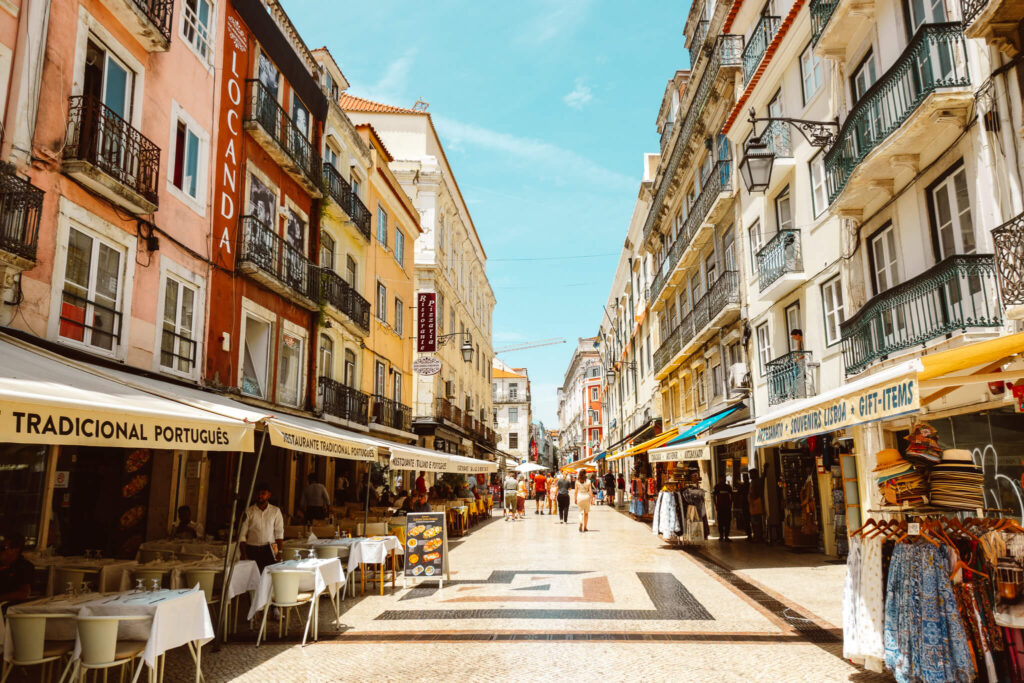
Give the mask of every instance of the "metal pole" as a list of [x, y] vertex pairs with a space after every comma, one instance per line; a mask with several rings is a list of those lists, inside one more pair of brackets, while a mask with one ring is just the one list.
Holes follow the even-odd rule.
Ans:
[[367, 467], [367, 473], [366, 478], [367, 482], [366, 491], [366, 497], [364, 507], [364, 513], [363, 534], [366, 535], [367, 524], [368, 520], [369, 501], [370, 489], [371, 489], [372, 461], [366, 461]]

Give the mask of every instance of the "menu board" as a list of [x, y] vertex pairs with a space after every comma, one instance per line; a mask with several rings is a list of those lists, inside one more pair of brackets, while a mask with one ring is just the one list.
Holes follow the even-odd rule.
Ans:
[[440, 582], [447, 565], [447, 550], [446, 513], [442, 512], [408, 513], [406, 522], [405, 573], [406, 578], [431, 579], [435, 578]]

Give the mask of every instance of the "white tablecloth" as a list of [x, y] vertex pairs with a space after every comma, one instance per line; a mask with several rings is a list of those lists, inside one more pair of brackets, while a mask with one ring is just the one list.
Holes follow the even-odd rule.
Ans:
[[[143, 659], [151, 668], [159, 656], [172, 649], [197, 640], [200, 645], [212, 640], [214, 633], [204, 594], [200, 591], [186, 590], [164, 590], [147, 593], [125, 593], [104, 596], [92, 594], [70, 598], [54, 598], [12, 606], [8, 613], [72, 613], [84, 616], [127, 616], [146, 615], [152, 617], [152, 621], [126, 622], [119, 627], [119, 639], [146, 640]], [[76, 637], [76, 629], [73, 620], [53, 620], [47, 624], [47, 638], [69, 640]], [[8, 632], [5, 636], [4, 657], [9, 658], [13, 650]], [[80, 652], [80, 643], [76, 641], [75, 656]]]
[[144, 542], [140, 546], [140, 550], [149, 550], [164, 553], [173, 553], [177, 554], [184, 553], [202, 555], [207, 553], [223, 558], [226, 552], [227, 546], [225, 542], [213, 541], [193, 541], [178, 539], [162, 539]]
[[339, 586], [343, 584], [345, 579], [341, 563], [337, 558], [323, 559], [291, 560], [266, 566], [261, 576], [258, 589], [252, 603], [248, 616], [250, 620], [270, 602], [271, 590], [271, 572], [279, 570], [303, 570], [309, 573], [300, 579], [299, 591], [312, 591], [316, 600], [326, 589], [332, 598], [336, 595]]
[[[235, 563], [226, 597], [230, 600], [247, 591], [255, 591], [259, 588], [260, 574], [256, 561], [251, 560], [243, 560]], [[171, 588], [192, 588], [186, 585], [185, 574], [187, 570], [194, 569], [215, 570], [219, 572], [223, 572], [223, 560], [190, 563], [173, 569], [171, 575]]]
[[382, 564], [389, 555], [394, 549], [399, 554], [404, 554], [404, 550], [400, 541], [396, 536], [386, 536], [363, 539], [357, 539], [353, 545], [349, 556], [348, 567], [349, 574], [361, 563]]

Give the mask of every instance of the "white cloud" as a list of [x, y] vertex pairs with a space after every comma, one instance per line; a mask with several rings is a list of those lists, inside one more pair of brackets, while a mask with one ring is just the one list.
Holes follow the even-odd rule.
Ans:
[[415, 48], [409, 48], [400, 56], [389, 63], [378, 81], [372, 84], [352, 83], [350, 90], [356, 96], [375, 101], [398, 106], [410, 106], [408, 88], [412, 69], [415, 64], [417, 52]]
[[454, 147], [473, 146], [493, 151], [531, 164], [538, 170], [546, 171], [558, 178], [570, 175], [589, 183], [619, 190], [635, 190], [638, 185], [638, 179], [606, 168], [593, 161], [574, 152], [541, 140], [522, 137], [485, 128], [434, 115], [433, 120], [445, 141], [445, 145]]
[[534, 46], [548, 43], [562, 36], [572, 32], [582, 23], [593, 0], [540, 0], [539, 5], [539, 11], [531, 17], [522, 28], [518, 37], [520, 43]]
[[593, 98], [591, 88], [585, 85], [582, 79], [576, 79], [574, 89], [563, 97], [565, 104], [571, 108], [578, 110], [582, 110], [584, 106], [591, 102]]

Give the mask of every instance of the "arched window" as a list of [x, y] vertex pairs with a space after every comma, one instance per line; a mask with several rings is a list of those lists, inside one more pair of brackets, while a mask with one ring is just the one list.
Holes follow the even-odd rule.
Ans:
[[326, 334], [321, 333], [318, 353], [319, 373], [321, 377], [333, 378], [334, 348], [334, 341]]

